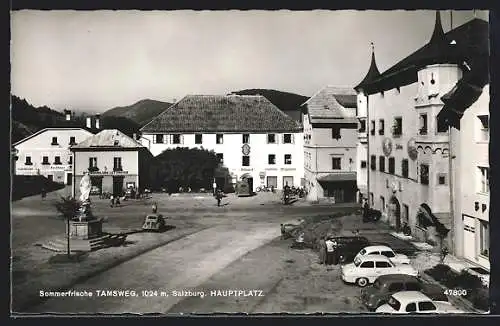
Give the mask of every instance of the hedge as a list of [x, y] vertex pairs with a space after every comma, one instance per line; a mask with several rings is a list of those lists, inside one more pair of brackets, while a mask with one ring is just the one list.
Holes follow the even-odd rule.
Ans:
[[476, 308], [487, 311], [489, 310], [489, 293], [487, 288], [482, 283], [480, 278], [464, 270], [459, 273], [452, 270], [449, 266], [443, 264], [439, 264], [423, 272], [430, 276], [438, 282], [450, 289], [463, 289], [467, 290], [467, 295], [464, 297], [471, 302], [474, 306]]

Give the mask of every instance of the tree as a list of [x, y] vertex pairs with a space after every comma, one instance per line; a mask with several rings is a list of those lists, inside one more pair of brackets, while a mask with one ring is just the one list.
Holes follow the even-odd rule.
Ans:
[[75, 218], [78, 212], [80, 205], [78, 201], [74, 198], [70, 196], [66, 197], [61, 197], [61, 200], [55, 203], [55, 206], [57, 210], [65, 220], [67, 224], [66, 230], [67, 236], [67, 254], [69, 258], [71, 256], [70, 243], [70, 221]]
[[177, 148], [173, 149], [168, 149], [156, 157], [154, 159], [151, 170], [151, 178], [154, 189], [168, 188], [170, 192], [176, 191], [179, 187], [196, 189], [205, 188], [210, 189], [215, 175], [215, 169], [219, 167], [219, 160], [214, 152], [202, 149]]

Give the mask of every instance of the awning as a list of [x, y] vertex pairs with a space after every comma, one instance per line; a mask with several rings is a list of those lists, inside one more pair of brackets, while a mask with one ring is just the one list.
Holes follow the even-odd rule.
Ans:
[[347, 181], [357, 181], [356, 172], [348, 172], [346, 173], [330, 173], [330, 174], [319, 177], [316, 179], [320, 182], [326, 182]]

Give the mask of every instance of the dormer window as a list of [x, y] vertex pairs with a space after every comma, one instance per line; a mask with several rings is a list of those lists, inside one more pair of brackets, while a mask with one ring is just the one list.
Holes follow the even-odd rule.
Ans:
[[52, 137], [52, 140], [51, 145], [58, 145], [57, 137]]

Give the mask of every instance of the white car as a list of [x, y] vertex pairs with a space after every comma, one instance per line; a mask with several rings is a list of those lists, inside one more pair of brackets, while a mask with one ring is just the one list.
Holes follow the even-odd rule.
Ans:
[[398, 264], [410, 264], [410, 260], [407, 255], [401, 254], [396, 254], [390, 247], [381, 245], [378, 245], [374, 246], [368, 246], [362, 249], [356, 256], [357, 257], [363, 256], [366, 255], [382, 255], [388, 257], [393, 263]]
[[380, 313], [403, 314], [419, 313], [420, 314], [432, 313], [436, 314], [459, 313], [465, 313], [465, 312], [456, 308], [448, 302], [440, 301], [434, 301], [424, 294], [418, 291], [403, 291], [394, 294], [389, 298], [388, 303], [383, 305], [376, 309], [376, 312]]
[[411, 266], [406, 264], [402, 265], [395, 265], [390, 259], [385, 256], [379, 255], [363, 255], [365, 256], [356, 257], [353, 263], [348, 264], [341, 266], [342, 280], [347, 283], [356, 283], [359, 287], [364, 287], [369, 284], [374, 282], [379, 276], [391, 274], [404, 274], [418, 277], [418, 271]]

